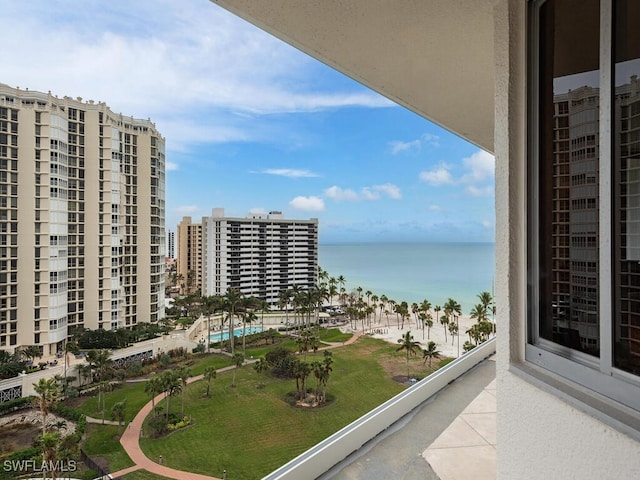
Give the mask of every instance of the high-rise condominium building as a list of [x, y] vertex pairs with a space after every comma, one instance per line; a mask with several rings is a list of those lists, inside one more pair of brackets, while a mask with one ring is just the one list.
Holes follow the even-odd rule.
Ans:
[[198, 292], [201, 288], [201, 224], [193, 224], [190, 217], [184, 217], [177, 227], [178, 245], [178, 254], [176, 260], [177, 285], [180, 289], [180, 294], [188, 294]]
[[273, 211], [268, 214], [250, 214], [244, 218], [226, 217], [223, 208], [215, 208], [210, 217], [202, 217], [202, 225], [193, 225], [189, 217], [185, 217], [178, 227], [178, 270], [187, 280], [188, 268], [192, 270], [191, 277], [195, 280], [203, 295], [223, 295], [230, 289], [237, 289], [245, 295], [260, 298], [272, 305], [277, 303], [280, 291], [291, 288], [295, 285], [303, 289], [310, 289], [316, 285], [318, 257], [318, 219], [290, 220], [283, 217], [282, 213]]
[[247, 296], [252, 296], [265, 300], [271, 305], [277, 304], [280, 290], [286, 290], [296, 285], [304, 289], [310, 289], [316, 285], [318, 256], [318, 219], [302, 220], [289, 220], [284, 218], [281, 212], [273, 211], [268, 214], [250, 214], [245, 218], [225, 217], [224, 208], [214, 208], [211, 217], [202, 217], [202, 285], [203, 295], [224, 295], [228, 289], [237, 289]]
[[165, 163], [164, 140], [152, 122], [115, 114], [103, 103], [16, 89], [0, 84], [0, 348], [9, 351], [31, 345], [41, 346], [45, 355], [61, 351], [72, 327], [112, 329], [131, 326], [139, 322], [154, 322], [164, 316], [164, 279]]

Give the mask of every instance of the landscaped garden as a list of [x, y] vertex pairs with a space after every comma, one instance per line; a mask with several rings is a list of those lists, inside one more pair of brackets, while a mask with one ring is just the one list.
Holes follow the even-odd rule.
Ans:
[[[410, 352], [400, 343], [396, 345], [369, 337], [362, 337], [354, 344], [326, 351], [320, 350], [330, 344], [342, 344], [351, 336], [336, 329], [300, 331], [293, 337], [280, 335], [267, 339], [258, 335], [247, 339], [245, 351], [236, 350], [235, 358], [227, 354], [191, 354], [182, 349], [170, 352], [135, 368], [126, 365], [126, 377], [113, 370], [105, 350], [90, 355], [94, 382], [81, 388], [79, 396], [68, 398], [57, 409], [104, 420], [117, 420], [119, 425], [88, 423], [81, 447], [101, 468], [112, 472], [134, 465], [119, 443], [120, 435], [140, 409], [156, 394], [169, 390], [172, 394], [156, 403], [155, 411], [146, 418], [141, 446], [148, 457], [156, 462], [162, 455], [164, 465], [178, 469], [222, 477], [224, 469], [233, 478], [259, 479], [406, 388], [404, 382], [408, 375], [421, 379], [445, 361], [438, 359], [431, 368], [419, 348]], [[157, 479], [162, 477], [144, 471], [138, 471], [126, 476], [127, 480]], [[205, 379], [185, 385], [186, 378], [205, 373]], [[221, 368], [241, 364], [244, 357], [248, 360], [245, 365], [215, 374]]]
[[[262, 477], [406, 388], [392, 379], [406, 371], [405, 354], [389, 343], [371, 338], [363, 338], [353, 345], [333, 350], [333, 369], [327, 387], [327, 404], [320, 408], [311, 409], [292, 406], [286, 399], [296, 390], [294, 380], [271, 377], [264, 381], [264, 388], [257, 388], [262, 381], [259, 374], [249, 365], [240, 368], [236, 374], [235, 387], [231, 387], [233, 371], [221, 373], [212, 382], [210, 398], [204, 398], [202, 394], [206, 389], [206, 381], [196, 382], [186, 388], [184, 411], [192, 420], [191, 425], [160, 438], [151, 438], [154, 430], [147, 424], [141, 445], [148, 458], [157, 459], [162, 455], [164, 464], [177, 469], [218, 476], [225, 470], [235, 478], [253, 479]], [[427, 373], [421, 357], [411, 359], [412, 372], [421, 377]], [[181, 412], [181, 402], [178, 396], [172, 403], [172, 412]], [[309, 353], [308, 360], [313, 362], [314, 354]], [[323, 355], [319, 351], [315, 357], [320, 360]]]

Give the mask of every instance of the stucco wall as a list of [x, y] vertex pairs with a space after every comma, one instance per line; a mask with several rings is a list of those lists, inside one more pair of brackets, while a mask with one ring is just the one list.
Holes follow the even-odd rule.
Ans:
[[526, 272], [525, 241], [525, 103], [525, 50], [525, 0], [500, 0], [495, 7], [496, 121], [496, 252], [501, 252], [496, 258], [496, 302], [498, 310], [497, 381], [497, 470], [499, 479], [573, 479], [640, 478], [640, 443], [570, 405], [560, 397], [542, 390], [509, 370], [524, 361]]

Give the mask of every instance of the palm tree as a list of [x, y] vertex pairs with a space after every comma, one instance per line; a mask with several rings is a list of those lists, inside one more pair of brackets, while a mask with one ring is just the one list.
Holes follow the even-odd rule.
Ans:
[[261, 313], [261, 332], [264, 332], [264, 313], [270, 311], [270, 307], [268, 302], [266, 300], [262, 299], [261, 301], [260, 299], [260, 304], [259, 308]]
[[254, 365], [254, 369], [260, 376], [261, 382], [260, 380], [259, 388], [263, 388], [264, 387], [264, 383], [262, 375], [269, 369], [269, 365], [264, 357], [261, 357]]
[[427, 318], [431, 318], [430, 312], [429, 312], [432, 306], [430, 302], [426, 299], [424, 299], [421, 303], [419, 307], [420, 311], [422, 311], [425, 315], [423, 319], [423, 324], [422, 326], [424, 331], [425, 324], [424, 320]]
[[[42, 449], [42, 458], [44, 466], [52, 469], [50, 470], [52, 480], [56, 480], [56, 475], [59, 458], [61, 443], [61, 437], [60, 432], [45, 432], [41, 437], [39, 442]], [[46, 475], [43, 477], [47, 478]]]
[[184, 416], [184, 396], [187, 384], [187, 381], [191, 374], [190, 370], [187, 367], [183, 366], [177, 370], [177, 376], [180, 382], [181, 386], [181, 418], [185, 417]]
[[67, 382], [67, 378], [68, 356], [70, 354], [79, 354], [80, 350], [77, 343], [70, 341], [65, 344], [64, 355], [64, 387], [66, 390]]
[[216, 378], [217, 374], [215, 367], [209, 366], [205, 367], [203, 376], [207, 381], [207, 385], [206, 396], [210, 398], [210, 388], [211, 380]]
[[[106, 393], [112, 389], [112, 386], [110, 382], [106, 380], [98, 382], [97, 386], [98, 394], [98, 408], [102, 413], [102, 423], [104, 424], [105, 417], [106, 403]], [[102, 409], [99, 407], [102, 399]]]
[[[440, 320], [439, 313], [442, 310], [441, 306], [437, 305], [433, 307], [433, 309], [435, 313], [435, 321], [437, 322]], [[445, 333], [446, 335], [446, 332]]]
[[440, 317], [440, 322], [442, 326], [443, 324], [445, 336], [445, 344], [447, 341], [447, 327], [450, 321], [449, 317], [446, 315], [444, 315]]
[[440, 355], [441, 352], [437, 350], [437, 344], [432, 341], [428, 341], [427, 348], [422, 350], [425, 364], [428, 358], [429, 366], [430, 370], [432, 366], [432, 359]]
[[90, 350], [87, 354], [86, 359], [94, 372], [95, 372], [97, 381], [103, 381], [108, 378], [113, 362], [110, 358], [111, 354], [109, 350], [103, 349], [101, 350]]
[[279, 293], [278, 305], [280, 308], [285, 310], [286, 321], [287, 327], [289, 323], [289, 315], [288, 317], [289, 306], [292, 296], [292, 291], [289, 289], [282, 289]]
[[54, 378], [41, 378], [37, 384], [33, 383], [34, 390], [38, 397], [36, 397], [35, 402], [40, 411], [42, 418], [42, 431], [43, 437], [46, 433], [46, 420], [50, 410], [58, 401], [61, 395], [60, 387]]
[[297, 394], [298, 400], [304, 400], [306, 396], [306, 381], [308, 377], [311, 372], [311, 367], [309, 363], [303, 362], [298, 358], [296, 358], [291, 368], [292, 376], [296, 379], [296, 384]]
[[[86, 381], [90, 379], [92, 375], [92, 370], [91, 365], [87, 364], [82, 364], [77, 366], [77, 368], [80, 379], [84, 379]], [[81, 381], [81, 385], [82, 387], [85, 383]]]
[[164, 388], [162, 378], [158, 376], [151, 376], [148, 380], [145, 385], [144, 391], [151, 396], [152, 400], [152, 410], [155, 410], [155, 397], [160, 393], [164, 391]]
[[477, 295], [477, 296], [481, 304], [486, 312], [489, 312], [492, 306], [493, 302], [493, 298], [491, 294], [491, 293], [484, 291]]
[[478, 304], [474, 306], [470, 312], [470, 318], [475, 319], [479, 322], [480, 322], [486, 319], [487, 312], [486, 307], [482, 304]]
[[166, 413], [165, 413], [167, 420], [169, 419], [170, 409], [170, 401], [171, 397], [178, 393], [181, 389], [181, 383], [176, 371], [170, 370], [164, 371], [161, 378], [162, 380], [163, 391], [166, 392]]
[[201, 301], [203, 313], [207, 316], [207, 344], [206, 342], [207, 353], [210, 353], [210, 339], [211, 333], [210, 324], [211, 316], [220, 306], [221, 301], [219, 296], [212, 295], [202, 297]]
[[328, 350], [324, 350], [323, 367], [321, 380], [322, 384], [322, 397], [321, 401], [323, 404], [326, 400], [326, 390], [330, 373], [333, 371], [331, 365], [333, 362], [332, 353]]
[[239, 290], [233, 288], [229, 288], [224, 298], [225, 302], [225, 306], [228, 313], [228, 318], [229, 326], [228, 324], [230, 346], [232, 356], [235, 352], [234, 339], [234, 319], [236, 312], [242, 301], [243, 295]]
[[458, 324], [456, 323], [451, 323], [448, 325], [448, 329], [452, 339], [452, 345], [453, 347], [455, 337], [458, 332]]
[[400, 351], [405, 350], [406, 354], [407, 376], [407, 380], [410, 377], [409, 372], [409, 357], [416, 354], [416, 351], [420, 349], [420, 345], [419, 342], [415, 341], [409, 330], [397, 341], [400, 345], [395, 351]]
[[413, 313], [416, 325], [416, 328], [420, 328], [420, 326], [418, 320], [419, 320], [418, 315], [420, 308], [419, 310], [419, 306], [417, 302], [413, 302], [411, 306], [411, 312]]
[[237, 369], [241, 367], [243, 365], [245, 358], [243, 354], [238, 352], [233, 355], [232, 360], [233, 364], [235, 364], [236, 368], [234, 370], [231, 387], [235, 387], [236, 386], [235, 382]]
[[242, 313], [243, 328], [242, 341], [243, 355], [246, 351], [246, 323], [252, 324], [250, 323], [257, 321], [257, 316], [254, 311], [249, 310]]
[[124, 421], [126, 409], [126, 399], [122, 400], [124, 401], [116, 402], [111, 409], [111, 417], [113, 420], [117, 420], [120, 426]]

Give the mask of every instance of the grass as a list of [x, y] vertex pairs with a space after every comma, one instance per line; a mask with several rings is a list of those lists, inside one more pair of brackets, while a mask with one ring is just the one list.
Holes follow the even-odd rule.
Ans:
[[[134, 418], [138, 411], [151, 399], [149, 395], [144, 392], [145, 382], [138, 382], [134, 383], [128, 383], [116, 385], [112, 391], [106, 393], [105, 402], [106, 407], [104, 416], [105, 420], [111, 420], [110, 412], [114, 404], [121, 401], [126, 400], [125, 419], [125, 425]], [[98, 409], [97, 403], [99, 397], [97, 395], [87, 398], [88, 399], [76, 408], [89, 417], [102, 419], [102, 411]]]
[[[212, 383], [211, 398], [200, 398], [205, 387], [204, 381], [188, 386], [185, 397], [185, 413], [193, 418], [194, 424], [160, 439], [143, 438], [140, 443], [146, 455], [153, 459], [162, 454], [165, 465], [178, 469], [220, 476], [225, 468], [231, 478], [242, 479], [260, 478], [403, 390], [403, 386], [391, 380], [384, 368], [376, 362], [373, 353], [380, 349], [386, 350], [388, 343], [373, 338], [363, 338], [354, 345], [334, 350], [333, 373], [330, 378], [327, 393], [336, 400], [324, 407], [310, 410], [291, 407], [285, 400], [286, 395], [295, 389], [295, 381], [268, 377], [264, 390], [256, 388], [260, 380], [253, 368], [247, 366], [238, 370], [236, 378], [237, 388], [230, 388], [232, 372], [221, 373]], [[180, 412], [180, 396], [172, 399], [172, 412]], [[316, 384], [312, 374], [307, 382], [310, 388]], [[308, 362], [315, 357], [310, 353]]]
[[351, 338], [352, 334], [348, 333], [344, 333], [335, 327], [331, 329], [320, 329], [318, 333], [321, 342], [327, 342], [331, 343], [335, 342], [345, 342]]
[[87, 424], [86, 439], [82, 447], [86, 454], [92, 456], [98, 456], [108, 460], [110, 471], [115, 471], [135, 465], [133, 463], [119, 442], [119, 437], [124, 427], [109, 425], [105, 425]]
[[130, 473], [122, 477], [120, 477], [127, 480], [165, 480], [168, 478], [152, 473], [142, 469]]

